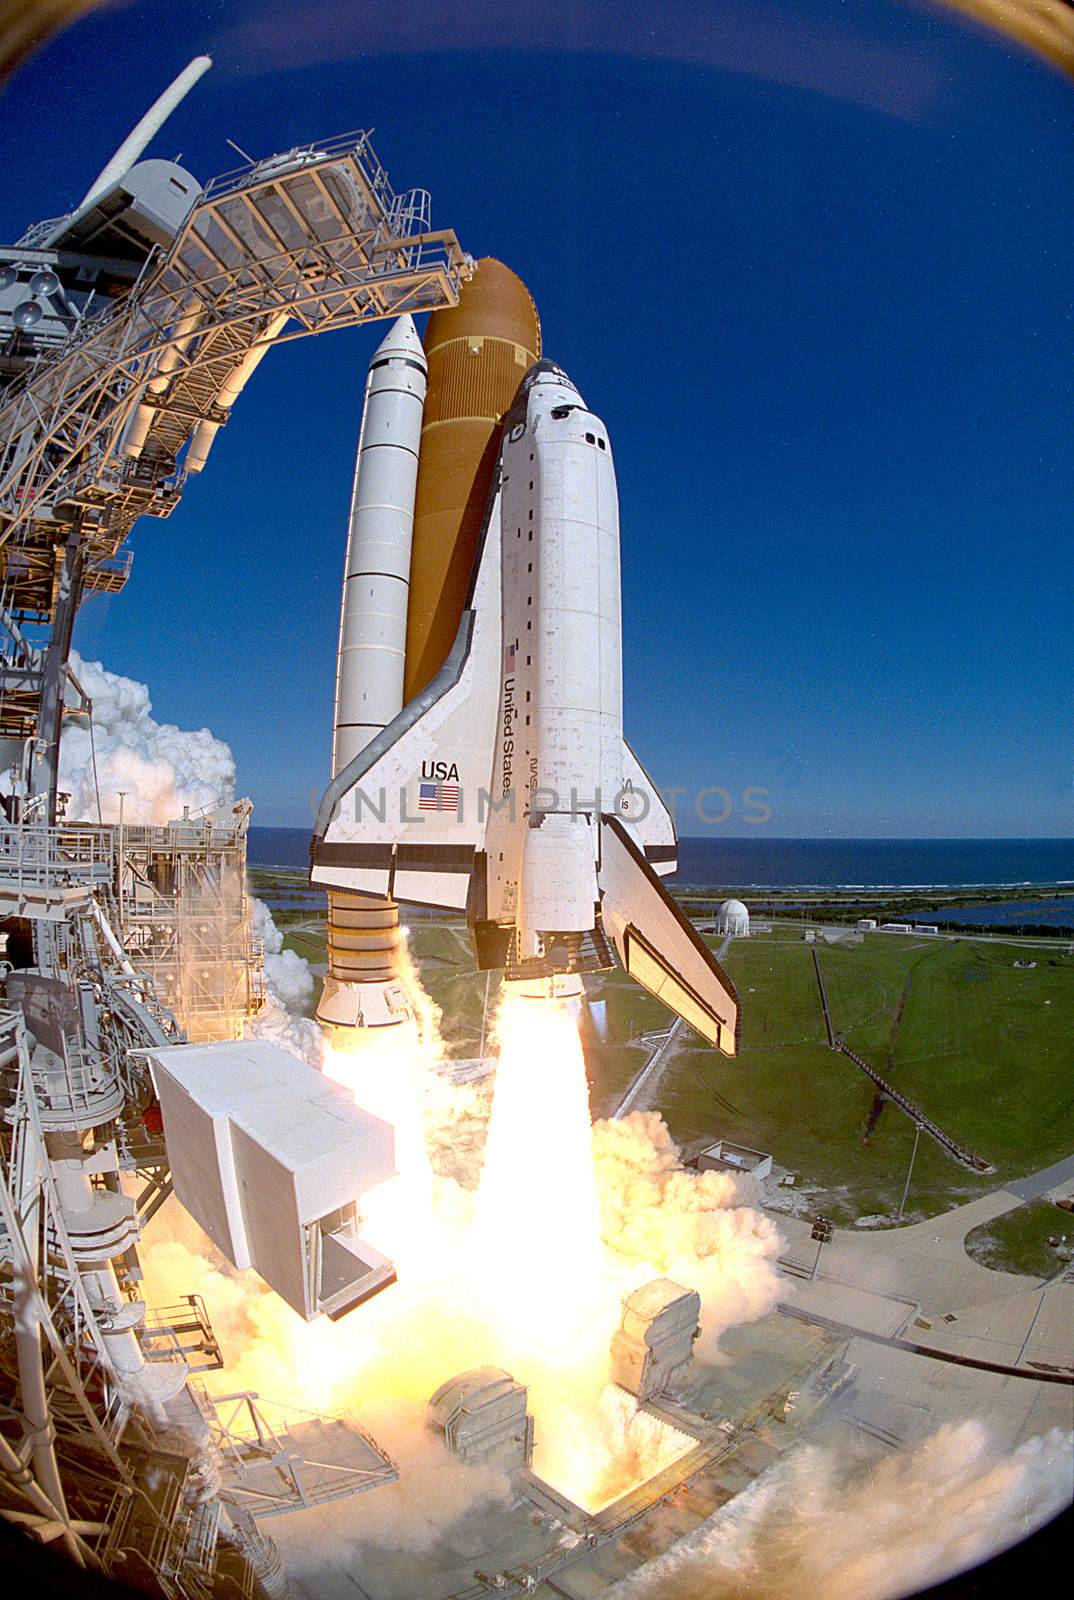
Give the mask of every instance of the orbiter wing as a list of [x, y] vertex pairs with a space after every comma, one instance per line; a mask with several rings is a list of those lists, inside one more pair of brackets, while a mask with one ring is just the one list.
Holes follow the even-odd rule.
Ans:
[[730, 1057], [737, 1052], [739, 1009], [736, 988], [697, 931], [668, 894], [620, 819], [607, 816], [601, 818], [598, 882], [602, 890], [602, 922], [628, 975], [679, 1015], [701, 1035]]

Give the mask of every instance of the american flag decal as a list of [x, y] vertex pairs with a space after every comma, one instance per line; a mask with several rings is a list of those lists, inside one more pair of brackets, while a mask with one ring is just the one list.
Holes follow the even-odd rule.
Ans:
[[458, 809], [460, 789], [458, 784], [422, 783], [419, 786], [418, 809], [432, 811], [454, 811]]
[[516, 645], [513, 644], [505, 650], [504, 657], [504, 667], [505, 675], [510, 675], [515, 671], [516, 653]]

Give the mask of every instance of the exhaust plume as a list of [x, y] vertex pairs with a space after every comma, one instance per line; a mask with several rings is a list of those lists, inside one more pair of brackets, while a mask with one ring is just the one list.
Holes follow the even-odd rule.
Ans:
[[[665, 1124], [652, 1112], [590, 1129], [584, 1064], [575, 1019], [560, 1005], [509, 999], [497, 1020], [500, 1060], [491, 1119], [486, 1086], [454, 1086], [434, 1069], [441, 1048], [436, 1035], [411, 1024], [328, 1040], [323, 1068], [396, 1129], [399, 1176], [368, 1197], [362, 1231], [397, 1262], [399, 1283], [341, 1322], [306, 1325], [256, 1280], [227, 1273], [221, 1338], [229, 1364], [214, 1385], [225, 1391], [249, 1387], [270, 1398], [359, 1417], [397, 1458], [440, 1461], [444, 1453], [424, 1427], [426, 1401], [446, 1379], [479, 1365], [502, 1366], [527, 1386], [536, 1426], [535, 1468], [569, 1496], [592, 1507], [607, 1503], [681, 1454], [683, 1441], [610, 1383], [609, 1346], [626, 1293], [665, 1271], [703, 1294], [703, 1320], [716, 1331], [769, 1310], [777, 1295], [775, 1228], [749, 1205], [751, 1186], [735, 1177], [684, 1172]], [[452, 1462], [441, 1501], [406, 1482], [375, 1497], [391, 1496], [390, 1537], [372, 1513], [346, 1525], [354, 1539], [387, 1538], [399, 1547], [416, 1548], [496, 1487], [481, 1473], [470, 1479]], [[157, 1300], [179, 1292], [192, 1245], [187, 1234], [146, 1252], [146, 1278]], [[220, 1284], [200, 1261], [185, 1289], [203, 1293], [212, 1317]], [[473, 1497], [455, 1492], [470, 1481]]]

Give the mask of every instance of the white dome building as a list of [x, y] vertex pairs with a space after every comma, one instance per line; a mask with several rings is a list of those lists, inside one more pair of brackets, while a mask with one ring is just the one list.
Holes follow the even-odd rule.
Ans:
[[740, 938], [749, 937], [749, 914], [747, 908], [740, 900], [732, 898], [727, 900], [721, 905], [717, 914], [716, 933]]

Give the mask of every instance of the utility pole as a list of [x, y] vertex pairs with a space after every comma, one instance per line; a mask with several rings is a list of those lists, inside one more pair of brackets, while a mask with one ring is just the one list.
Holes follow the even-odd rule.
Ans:
[[1032, 1318], [1015, 1363], [1016, 1366], [1021, 1366], [1028, 1345], [1045, 1300], [1045, 1295], [1049, 1285], [1045, 1283], [1040, 1292], [1040, 1298]]

